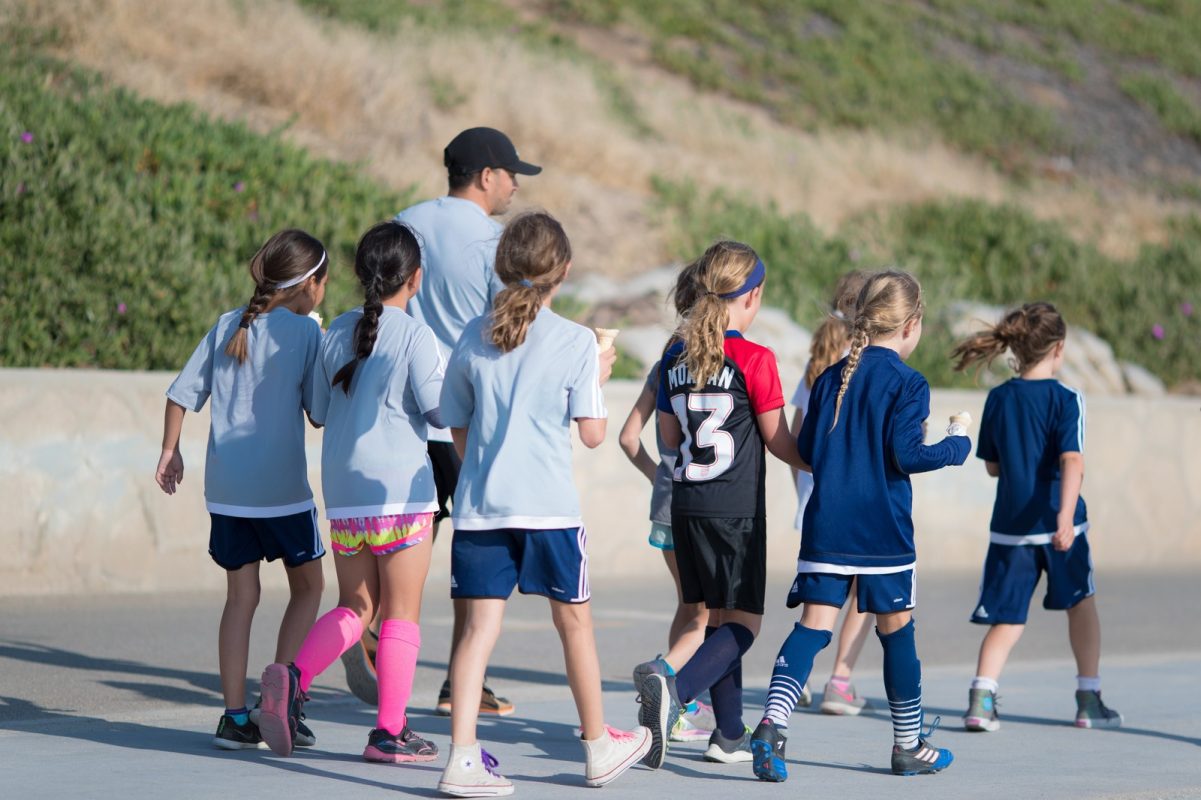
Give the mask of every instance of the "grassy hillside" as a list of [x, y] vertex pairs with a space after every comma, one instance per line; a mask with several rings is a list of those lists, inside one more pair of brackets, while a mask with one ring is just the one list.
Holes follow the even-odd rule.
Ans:
[[78, 366], [177, 369], [219, 313], [245, 303], [254, 288], [246, 266], [258, 246], [277, 229], [294, 226], [307, 229], [327, 244], [334, 264], [324, 314], [338, 313], [356, 303], [356, 284], [350, 270], [356, 237], [371, 223], [396, 213], [410, 198], [361, 177], [353, 167], [318, 160], [274, 137], [257, 136], [241, 125], [213, 122], [185, 105], [162, 106], [104, 86], [94, 75], [38, 55], [29, 34], [8, 30], [0, 38], [0, 271], [0, 364], [8, 366]]

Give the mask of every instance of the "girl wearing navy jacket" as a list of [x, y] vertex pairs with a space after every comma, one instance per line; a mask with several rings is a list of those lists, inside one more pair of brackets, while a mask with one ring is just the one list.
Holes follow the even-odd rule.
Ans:
[[978, 363], [987, 364], [1008, 349], [1018, 376], [990, 390], [983, 410], [977, 453], [998, 483], [980, 595], [970, 621], [990, 626], [981, 645], [976, 675], [971, 685], [964, 725], [968, 731], [994, 731], [1001, 727], [996, 708], [997, 682], [1009, 654], [1024, 630], [1029, 603], [1043, 571], [1048, 575], [1044, 609], [1067, 611], [1070, 644], [1077, 663], [1077, 728], [1120, 727], [1122, 715], [1101, 701], [1099, 669], [1101, 639], [1089, 545], [1087, 509], [1080, 493], [1084, 472], [1084, 401], [1081, 393], [1053, 379], [1062, 363], [1066, 334], [1066, 323], [1052, 304], [1036, 301], [1009, 312], [1000, 323], [970, 337], [956, 348], [957, 371]]
[[923, 423], [929, 413], [929, 387], [923, 376], [903, 363], [920, 342], [923, 306], [920, 284], [910, 274], [887, 270], [871, 276], [857, 298], [849, 356], [824, 371], [816, 381], [798, 441], [799, 454], [814, 473], [814, 490], [804, 516], [798, 573], [787, 600], [789, 608], [804, 603], [803, 615], [779, 650], [762, 721], [752, 736], [753, 770], [762, 781], [786, 780], [785, 745], [788, 720], [818, 652], [830, 643], [833, 626], [854, 581], [859, 610], [877, 615], [877, 634], [883, 648], [883, 673], [894, 729], [891, 768], [894, 774], [934, 773], [952, 764], [951, 751], [931, 746], [923, 734], [920, 677], [912, 616], [916, 590], [911, 474], [963, 464], [971, 449], [967, 436], [949, 436], [932, 446], [923, 444]]

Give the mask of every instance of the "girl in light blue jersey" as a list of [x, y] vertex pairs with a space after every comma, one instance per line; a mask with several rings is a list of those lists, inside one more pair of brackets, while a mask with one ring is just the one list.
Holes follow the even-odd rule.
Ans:
[[[219, 631], [218, 653], [225, 706], [212, 743], [223, 749], [259, 748], [263, 740], [245, 705], [245, 683], [252, 618], [259, 599], [259, 561], [283, 558], [292, 595], [279, 628], [276, 660], [291, 661], [317, 615], [323, 583], [319, 559], [325, 554], [316, 523], [315, 503], [308, 483], [304, 443], [304, 414], [313, 410], [314, 367], [321, 341], [320, 324], [307, 316], [323, 299], [328, 272], [328, 258], [323, 244], [302, 230], [284, 230], [271, 237], [249, 263], [256, 291], [246, 307], [225, 313], [208, 332], [167, 392], [163, 446], [155, 477], [163, 492], [174, 495], [185, 471], [178, 443], [186, 409], [197, 413], [211, 397], [211, 423], [205, 470], [205, 500], [211, 519], [209, 554], [227, 573], [227, 596]], [[296, 732], [296, 744], [315, 744], [311, 731], [302, 725]]]
[[445, 794], [468, 797], [512, 794], [513, 784], [499, 773], [497, 760], [479, 746], [476, 729], [484, 672], [500, 630], [506, 601], [513, 589], [546, 597], [563, 646], [568, 681], [581, 719], [581, 740], [586, 756], [585, 781], [593, 787], [609, 783], [644, 756], [650, 746], [650, 731], [621, 732], [604, 724], [599, 663], [592, 624], [585, 535], [572, 471], [570, 422], [575, 421], [582, 444], [593, 449], [604, 440], [607, 414], [601, 391], [616, 355], [612, 348], [598, 355], [594, 333], [553, 313], [549, 305], [571, 266], [571, 247], [561, 225], [546, 213], [531, 213], [512, 220], [499, 240], [495, 267], [506, 288], [498, 294], [492, 312], [467, 324], [448, 362], [441, 400], [442, 414], [463, 462], [453, 502], [452, 597], [467, 600], [466, 623], [451, 666], [452, 749], [438, 787]]
[[339, 584], [339, 605], [316, 621], [292, 663], [274, 662], [263, 672], [261, 735], [274, 752], [289, 755], [306, 694], [314, 678], [357, 643], [378, 610], [381, 622], [375, 665], [378, 676], [378, 713], [363, 754], [367, 761], [390, 763], [429, 761], [437, 757], [437, 747], [411, 730], [406, 715], [421, 639], [419, 623], [421, 597], [431, 558], [432, 527], [437, 501], [433, 472], [425, 449], [428, 426], [442, 427], [438, 411], [444, 366], [432, 330], [406, 313], [407, 304], [419, 289], [422, 276], [420, 248], [413, 231], [400, 222], [377, 223], [361, 237], [356, 253], [354, 269], [366, 296], [363, 304], [332, 321], [318, 359], [312, 418], [325, 426], [322, 454], [322, 486]]
[[968, 338], [954, 350], [958, 371], [975, 364], [987, 365], [1008, 349], [1018, 376], [989, 391], [980, 425], [977, 455], [984, 460], [988, 474], [998, 479], [989, 546], [978, 600], [970, 621], [990, 626], [980, 648], [976, 676], [971, 685], [964, 725], [968, 731], [994, 731], [1001, 727], [996, 707], [998, 680], [1006, 660], [1024, 630], [1029, 604], [1042, 572], [1048, 575], [1043, 607], [1049, 610], [1067, 610], [1070, 645], [1077, 663], [1076, 727], [1120, 727], [1122, 716], [1102, 702], [1100, 695], [1100, 629], [1089, 546], [1087, 510], [1080, 493], [1084, 472], [1084, 396], [1053, 379], [1063, 361], [1066, 333], [1064, 320], [1051, 303], [1033, 302], [1008, 312], [998, 324]]

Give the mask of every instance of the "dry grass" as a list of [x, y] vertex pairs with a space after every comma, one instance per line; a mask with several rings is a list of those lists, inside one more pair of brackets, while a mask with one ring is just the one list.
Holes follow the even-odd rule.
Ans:
[[692, 179], [702, 190], [721, 189], [775, 202], [784, 212], [803, 211], [829, 231], [864, 209], [950, 196], [1016, 201], [1120, 256], [1162, 235], [1164, 220], [1178, 209], [1124, 188], [1075, 188], [1050, 182], [1019, 190], [986, 165], [932, 140], [907, 142], [866, 133], [805, 133], [779, 124], [757, 109], [692, 90], [686, 84], [646, 65], [616, 65], [654, 136], [640, 137], [615, 118], [587, 66], [528, 49], [504, 37], [409, 28], [389, 40], [319, 20], [283, 0], [3, 0], [28, 5], [35, 16], [65, 32], [60, 53], [144, 95], [166, 102], [189, 101], [215, 116], [242, 120], [260, 132], [288, 125], [285, 136], [319, 154], [363, 163], [368, 173], [396, 187], [416, 183], [424, 195], [444, 192], [441, 148], [459, 129], [484, 123], [508, 131], [526, 157], [548, 168], [523, 184], [520, 204], [546, 207], [566, 222], [582, 268], [621, 274], [663, 262], [666, 257], [663, 232], [652, 208], [651, 176]]

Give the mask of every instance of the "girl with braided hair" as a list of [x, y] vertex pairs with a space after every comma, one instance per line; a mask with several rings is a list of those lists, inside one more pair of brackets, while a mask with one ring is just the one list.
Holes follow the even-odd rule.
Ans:
[[949, 436], [934, 445], [923, 444], [923, 423], [929, 413], [929, 386], [921, 374], [903, 364], [919, 343], [922, 331], [923, 302], [920, 285], [910, 274], [884, 270], [869, 277], [855, 303], [849, 356], [824, 371], [816, 382], [798, 441], [800, 455], [812, 468], [815, 486], [806, 510], [796, 578], [786, 602], [791, 609], [804, 602], [801, 618], [779, 650], [762, 719], [751, 740], [754, 773], [764, 781], [784, 781], [787, 777], [784, 749], [788, 720], [818, 652], [829, 644], [838, 613], [854, 584], [859, 610], [877, 615], [876, 631], [884, 652], [884, 681], [893, 723], [892, 772], [903, 775], [936, 772], [952, 764], [951, 751], [931, 746], [923, 732], [920, 675], [912, 616], [916, 589], [911, 474], [964, 463], [971, 446], [966, 436]]
[[[211, 397], [211, 425], [207, 450], [204, 493], [211, 520], [209, 554], [227, 573], [227, 596], [219, 631], [218, 653], [225, 706], [212, 743], [222, 749], [260, 748], [260, 732], [245, 705], [245, 684], [251, 623], [259, 597], [259, 561], [283, 558], [292, 595], [280, 625], [275, 658], [291, 661], [316, 617], [324, 582], [319, 560], [324, 554], [317, 525], [313, 496], [308, 483], [304, 441], [304, 413], [313, 414], [315, 367], [322, 334], [318, 322], [306, 316], [323, 300], [329, 265], [325, 248], [318, 240], [301, 230], [284, 230], [269, 238], [249, 263], [256, 290], [247, 306], [223, 314], [205, 336], [167, 392], [163, 447], [155, 478], [164, 492], [174, 495], [185, 474], [179, 443], [185, 410], [199, 411]], [[297, 745], [314, 745], [313, 733], [302, 725], [294, 732]]]
[[292, 663], [273, 663], [263, 672], [260, 728], [264, 739], [274, 752], [288, 756], [312, 680], [358, 641], [378, 610], [381, 622], [376, 662], [379, 692], [377, 721], [362, 756], [368, 761], [390, 763], [429, 761], [437, 757], [437, 747], [412, 731], [405, 716], [419, 652], [421, 597], [430, 562], [433, 518], [438, 506], [433, 474], [426, 451], [428, 427], [442, 427], [438, 408], [444, 368], [431, 328], [406, 314], [406, 306], [419, 288], [422, 276], [420, 248], [413, 231], [401, 222], [389, 221], [372, 226], [359, 240], [354, 268], [365, 294], [364, 304], [332, 321], [319, 355], [312, 418], [325, 426], [322, 453], [322, 484], [339, 587], [339, 605], [316, 621]]

